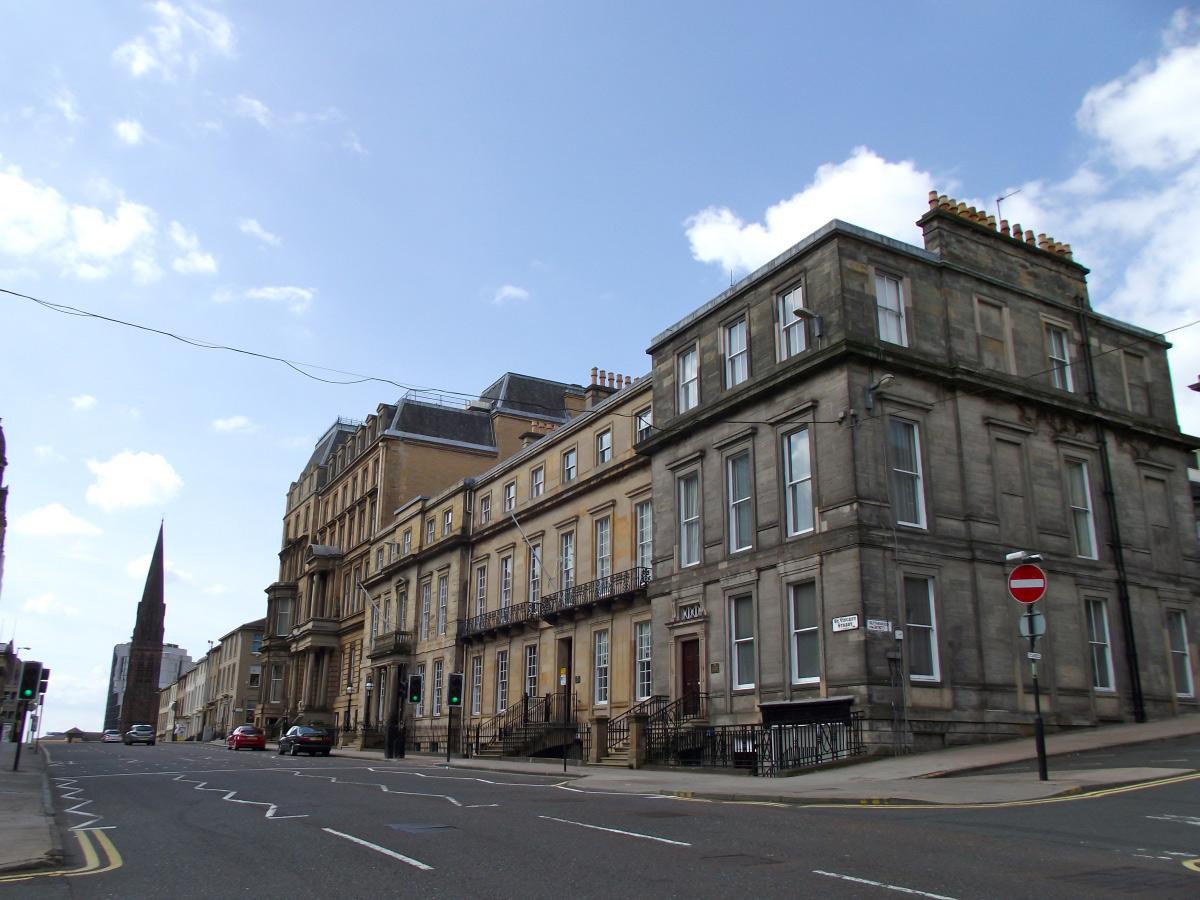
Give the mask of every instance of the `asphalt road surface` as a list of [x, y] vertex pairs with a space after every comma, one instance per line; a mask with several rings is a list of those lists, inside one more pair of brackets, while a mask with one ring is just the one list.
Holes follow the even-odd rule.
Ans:
[[20, 880], [0, 875], [0, 897], [42, 898], [377, 897], [833, 897], [1033, 898], [1129, 896], [1200, 897], [1200, 780], [1178, 780], [1154, 787], [1116, 790], [1083, 798], [987, 807], [809, 807], [692, 801], [654, 795], [589, 792], [586, 780], [448, 769], [427, 758], [385, 762], [346, 758], [292, 758], [188, 743], [132, 747], [90, 744], [51, 747], [51, 772], [68, 858], [59, 873]]

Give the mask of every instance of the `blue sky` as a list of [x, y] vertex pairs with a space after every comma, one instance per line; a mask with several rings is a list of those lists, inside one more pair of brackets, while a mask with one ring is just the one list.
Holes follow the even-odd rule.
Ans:
[[[591, 367], [643, 374], [649, 338], [740, 276], [835, 216], [913, 242], [930, 187], [989, 208], [1006, 192], [1004, 216], [1071, 244], [1091, 274], [1093, 304], [1107, 313], [1162, 331], [1200, 317], [1200, 15], [1171, 3], [1138, 2], [959, 4], [624, 4], [7, 3], [0, 16], [0, 287], [177, 334], [406, 384], [476, 393], [506, 369], [583, 383]], [[0, 608], [0, 632], [54, 668], [47, 726], [99, 726], [111, 645], [128, 638], [159, 519], [165, 520], [169, 568], [166, 638], [199, 655], [226, 631], [261, 615], [276, 568], [285, 490], [335, 416], [362, 417], [402, 392], [388, 383], [325, 385], [279, 364], [211, 350], [0, 295], [0, 413], [8, 441], [9, 533]], [[1200, 326], [1173, 332], [1173, 378], [1181, 389], [1200, 371]], [[1176, 398], [1184, 430], [1200, 433], [1200, 396], [1182, 389]]]

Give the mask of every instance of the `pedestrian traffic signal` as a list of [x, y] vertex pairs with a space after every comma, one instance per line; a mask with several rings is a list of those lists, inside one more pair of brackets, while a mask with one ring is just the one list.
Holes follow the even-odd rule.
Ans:
[[38, 691], [39, 695], [43, 695], [46, 693], [51, 670], [48, 668], [43, 667], [41, 671], [39, 687]]
[[39, 662], [23, 662], [20, 685], [18, 693], [18, 700], [27, 701], [36, 699], [43, 664]]
[[451, 672], [448, 676], [448, 706], [460, 706], [462, 702], [463, 673]]
[[416, 705], [422, 703], [423, 679], [421, 675], [409, 675], [409, 703]]

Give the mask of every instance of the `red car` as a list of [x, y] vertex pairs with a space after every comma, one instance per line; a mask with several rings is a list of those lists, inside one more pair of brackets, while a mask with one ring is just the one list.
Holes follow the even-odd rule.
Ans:
[[266, 737], [264, 731], [250, 725], [243, 725], [235, 729], [227, 736], [226, 743], [228, 749], [237, 750], [245, 748], [260, 750], [266, 750]]

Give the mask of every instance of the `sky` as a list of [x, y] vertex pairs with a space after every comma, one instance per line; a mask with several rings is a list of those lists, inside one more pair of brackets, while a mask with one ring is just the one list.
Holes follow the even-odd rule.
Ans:
[[[225, 633], [265, 613], [265, 588], [276, 579], [286, 490], [336, 416], [361, 419], [413, 386], [476, 394], [506, 370], [586, 384], [592, 366], [634, 375], [649, 372], [648, 341], [726, 286], [835, 217], [920, 245], [916, 221], [932, 188], [992, 211], [1002, 195], [1004, 217], [1073, 245], [1099, 311], [1167, 335], [1182, 429], [1200, 434], [1200, 395], [1186, 389], [1200, 371], [1200, 325], [1200, 281], [1200, 10], [1151, 0], [1050, 3], [599, 3], [35, 2], [0, 1], [0, 288], [55, 305], [0, 292], [0, 416], [7, 440], [8, 531], [0, 606], [0, 635], [53, 669], [43, 728], [100, 728], [112, 646], [129, 638], [160, 520], [168, 561], [166, 638], [198, 657]], [[170, 335], [288, 360], [295, 365], [179, 341]]]

